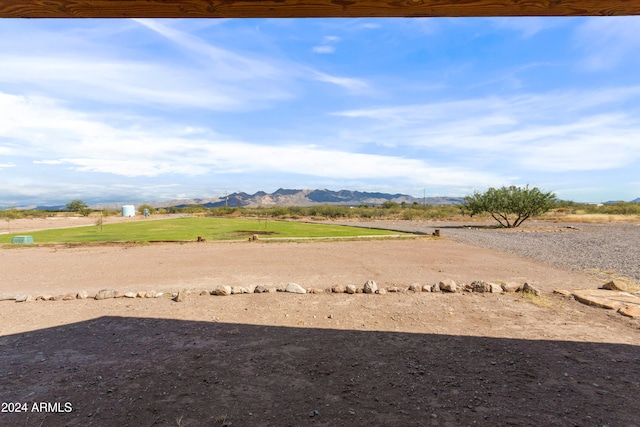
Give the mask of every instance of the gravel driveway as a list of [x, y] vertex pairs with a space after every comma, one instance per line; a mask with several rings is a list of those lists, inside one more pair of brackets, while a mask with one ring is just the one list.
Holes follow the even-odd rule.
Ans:
[[515, 229], [497, 229], [489, 227], [491, 223], [471, 223], [467, 226], [452, 222], [379, 221], [369, 222], [344, 222], [345, 225], [372, 227], [430, 234], [436, 229], [441, 229], [441, 235], [456, 241], [471, 245], [503, 251], [530, 258], [565, 269], [580, 271], [591, 270], [595, 273], [609, 272], [609, 275], [625, 276], [640, 281], [640, 225], [620, 223], [612, 224], [583, 224], [528, 222]]

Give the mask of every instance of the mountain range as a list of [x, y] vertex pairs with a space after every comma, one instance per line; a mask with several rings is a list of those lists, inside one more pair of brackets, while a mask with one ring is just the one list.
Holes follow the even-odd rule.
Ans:
[[[210, 198], [177, 199], [160, 202], [151, 202], [129, 203], [138, 206], [142, 204], [147, 204], [155, 208], [178, 207], [183, 207], [191, 205], [200, 205], [207, 208], [220, 207], [256, 207], [261, 206], [265, 207], [282, 206], [310, 206], [318, 204], [345, 205], [356, 206], [363, 204], [370, 205], [380, 205], [385, 202], [390, 201], [400, 204], [404, 202], [408, 204], [449, 205], [461, 203], [464, 198], [456, 197], [431, 197], [419, 198], [402, 194], [392, 194], [377, 192], [364, 192], [347, 190], [333, 191], [325, 189], [319, 190], [281, 189], [271, 193], [261, 191], [251, 194], [241, 192]], [[123, 203], [93, 204], [93, 209], [119, 209]]]
[[[153, 201], [119, 203], [97, 203], [89, 206], [94, 209], [120, 209], [123, 204], [132, 204], [136, 206], [146, 204], [156, 208], [179, 207], [194, 205], [200, 205], [207, 208], [218, 207], [256, 207], [261, 206], [265, 207], [282, 206], [309, 206], [321, 204], [358, 206], [364, 204], [371, 206], [380, 205], [388, 201], [400, 204], [404, 202], [409, 205], [414, 203], [438, 206], [459, 204], [465, 200], [461, 197], [415, 197], [403, 194], [393, 194], [377, 192], [366, 192], [346, 190], [334, 191], [326, 189], [320, 190], [280, 189], [272, 193], [267, 193], [263, 191], [259, 191], [253, 194], [242, 192], [209, 198], [176, 199], [161, 202]], [[55, 206], [28, 206], [21, 209], [58, 210], [65, 210], [65, 204]], [[640, 203], [640, 197], [630, 201]], [[615, 203], [614, 201], [604, 203]]]

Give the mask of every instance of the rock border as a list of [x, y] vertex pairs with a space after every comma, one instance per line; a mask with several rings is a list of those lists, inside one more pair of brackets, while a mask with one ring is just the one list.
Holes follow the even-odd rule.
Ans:
[[[411, 283], [408, 287], [395, 285], [380, 288], [374, 280], [367, 280], [361, 287], [354, 284], [343, 285], [337, 284], [325, 289], [315, 288], [306, 288], [293, 282], [274, 287], [269, 287], [262, 285], [236, 286], [219, 285], [213, 290], [201, 290], [198, 296], [227, 296], [239, 294], [267, 293], [319, 294], [323, 293], [334, 294], [361, 294], [384, 295], [394, 293], [439, 293], [443, 294], [464, 293], [496, 294], [507, 293], [518, 293], [539, 297], [543, 293], [535, 286], [527, 281], [521, 284], [515, 282], [501, 283], [488, 282], [481, 280], [474, 281], [469, 284], [456, 282], [450, 279], [445, 279], [433, 284]], [[553, 293], [576, 300], [587, 305], [615, 310], [622, 315], [634, 319], [640, 319], [640, 292], [628, 293], [620, 289], [628, 289], [609, 281], [598, 290], [586, 289], [571, 291], [556, 288]], [[175, 292], [135, 291], [120, 292], [114, 289], [103, 289], [94, 294], [90, 294], [86, 291], [56, 295], [50, 294], [40, 294], [36, 296], [29, 294], [12, 295], [8, 294], [0, 294], [0, 301], [30, 302], [37, 301], [66, 301], [80, 299], [90, 299], [99, 300], [123, 298], [169, 298], [176, 302], [184, 302], [192, 292], [186, 288]], [[622, 295], [626, 299], [622, 302], [615, 300]], [[606, 293], [593, 296], [594, 292]]]

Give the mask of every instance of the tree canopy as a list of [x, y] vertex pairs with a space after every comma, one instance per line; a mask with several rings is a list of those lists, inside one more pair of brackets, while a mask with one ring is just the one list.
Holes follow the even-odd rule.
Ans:
[[477, 191], [473, 194], [465, 197], [465, 201], [461, 206], [463, 213], [473, 216], [482, 213], [487, 212], [504, 227], [510, 228], [518, 226], [531, 217], [547, 212], [555, 206], [556, 198], [552, 192], [543, 192], [536, 187], [530, 189], [528, 185], [524, 188], [514, 186], [497, 188], [490, 187], [484, 194]]
[[89, 208], [88, 204], [81, 200], [77, 199], [76, 199], [66, 204], [66, 208], [70, 211], [73, 211], [78, 213], [83, 216], [87, 216], [91, 213], [91, 209]]

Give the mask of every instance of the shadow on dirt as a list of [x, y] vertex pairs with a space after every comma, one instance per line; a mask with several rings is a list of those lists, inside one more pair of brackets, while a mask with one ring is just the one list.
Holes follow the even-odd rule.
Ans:
[[[640, 346], [560, 341], [536, 341], [461, 336], [299, 328], [141, 318], [103, 317], [94, 320], [0, 338], [0, 386], [4, 412], [0, 413], [0, 425], [53, 426], [297, 426], [301, 425], [402, 426], [516, 425], [521, 426], [586, 425], [637, 426], [640, 409]], [[9, 403], [27, 403], [27, 413], [8, 413]], [[33, 411], [33, 403], [50, 403], [48, 412]]]

